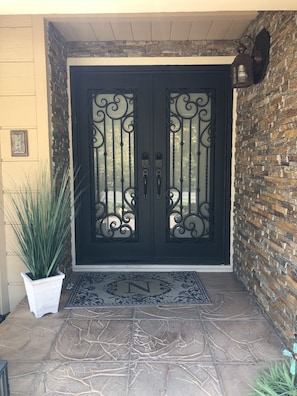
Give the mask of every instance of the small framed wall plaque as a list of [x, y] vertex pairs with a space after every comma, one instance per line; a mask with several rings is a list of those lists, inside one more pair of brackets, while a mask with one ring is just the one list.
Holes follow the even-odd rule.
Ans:
[[26, 130], [12, 130], [10, 131], [11, 143], [11, 155], [14, 157], [23, 157], [28, 156], [28, 131]]

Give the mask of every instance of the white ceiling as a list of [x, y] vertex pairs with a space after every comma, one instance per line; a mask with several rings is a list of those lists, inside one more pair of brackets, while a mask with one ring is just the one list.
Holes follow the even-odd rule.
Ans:
[[257, 11], [246, 12], [217, 12], [199, 13], [147, 14], [115, 15], [113, 14], [81, 16], [51, 16], [48, 18], [56, 27], [61, 33], [67, 41], [116, 41], [114, 40], [141, 41], [184, 40], [232, 40], [240, 38], [250, 22], [257, 15]]
[[198, 12], [238, 11], [271, 10], [269, 11], [288, 10], [297, 10], [296, 0], [250, 0], [246, 1], [232, 0], [209, 0], [205, 1], [193, 0], [0, 0], [0, 15], [64, 15], [70, 14], [74, 15], [89, 14], [122, 14], [147, 13], [189, 12], [193, 13]]

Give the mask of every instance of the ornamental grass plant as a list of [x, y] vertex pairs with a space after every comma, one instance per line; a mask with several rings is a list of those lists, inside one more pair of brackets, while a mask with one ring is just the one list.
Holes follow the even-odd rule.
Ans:
[[295, 339], [292, 349], [283, 349], [283, 356], [290, 358], [290, 361], [286, 361], [282, 363], [276, 363], [273, 365], [271, 365], [269, 369], [264, 371], [259, 374], [251, 391], [249, 395], [252, 396], [297, 396], [297, 339]]
[[74, 203], [71, 196], [69, 174], [66, 169], [58, 180], [57, 176], [51, 178], [49, 172], [44, 168], [37, 177], [36, 183], [32, 182], [27, 176], [24, 182], [11, 197], [12, 206], [14, 210], [11, 223], [13, 229], [15, 233], [18, 245], [15, 249], [16, 254], [18, 255], [28, 269], [30, 278], [34, 280], [50, 277], [56, 275], [58, 269], [65, 259], [66, 247], [69, 241], [73, 214]]
[[263, 371], [257, 378], [250, 394], [250, 396], [297, 396], [297, 375], [290, 370], [290, 363], [286, 361], [286, 362], [276, 364], [271, 366], [268, 371]]

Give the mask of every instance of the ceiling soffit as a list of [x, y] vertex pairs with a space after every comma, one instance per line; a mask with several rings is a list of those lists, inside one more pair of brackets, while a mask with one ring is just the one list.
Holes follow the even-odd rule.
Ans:
[[167, 14], [148, 14], [138, 15], [134, 14], [130, 16], [124, 15], [108, 15], [96, 16], [92, 15], [86, 16], [66, 16], [52, 17], [48, 18], [60, 32], [67, 41], [172, 41], [195, 40], [234, 40], [240, 38], [253, 18], [257, 17], [257, 12], [224, 12], [222, 13]]

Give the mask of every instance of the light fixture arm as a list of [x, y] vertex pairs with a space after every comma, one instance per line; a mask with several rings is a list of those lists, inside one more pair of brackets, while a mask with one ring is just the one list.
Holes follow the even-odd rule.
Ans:
[[246, 35], [242, 36], [240, 40], [238, 40], [236, 41], [240, 44], [238, 45], [242, 44], [244, 45], [243, 41], [246, 39], [249, 39], [252, 43], [252, 48], [253, 48], [255, 44], [255, 40], [249, 35]]

